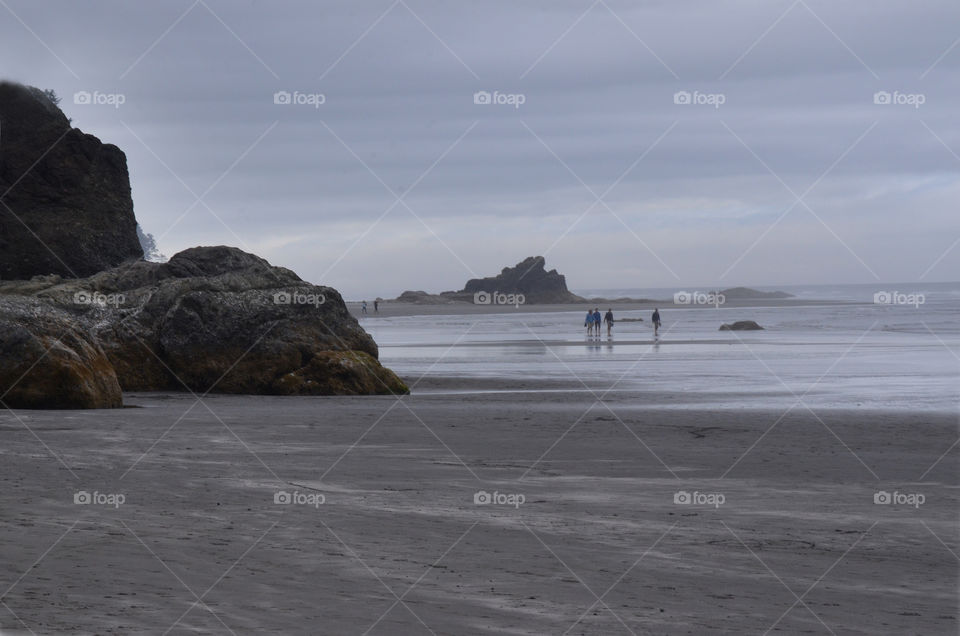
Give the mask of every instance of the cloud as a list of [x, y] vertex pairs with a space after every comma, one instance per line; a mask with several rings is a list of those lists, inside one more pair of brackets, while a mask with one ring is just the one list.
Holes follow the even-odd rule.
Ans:
[[[348, 297], [392, 296], [409, 287], [436, 291], [460, 286], [474, 272], [485, 276], [538, 252], [579, 288], [711, 284], [737, 260], [728, 277], [742, 283], [773, 284], [918, 279], [960, 234], [954, 215], [960, 134], [952, 109], [958, 97], [957, 5], [946, 2], [926, 2], [922, 11], [905, 4], [694, 2], [608, 2], [591, 8], [580, 2], [355, 3], [259, 2], [135, 6], [102, 1], [56, 7], [19, 0], [7, 4], [32, 31], [11, 17], [0, 25], [0, 57], [27, 61], [10, 77], [58, 91], [74, 124], [126, 150], [138, 217], [167, 254], [194, 244], [224, 243], [248, 247], [312, 280], [339, 286]], [[123, 92], [127, 101], [119, 108], [74, 105], [69, 97], [77, 90]], [[524, 95], [523, 105], [475, 104], [473, 94], [481, 90]], [[928, 280], [949, 280], [960, 264], [960, 248], [938, 261]], [[923, 106], [873, 103], [877, 91], [925, 96]], [[679, 92], [723, 96], [723, 105], [674, 103]], [[323, 102], [275, 104], [276, 91], [323, 96]]]

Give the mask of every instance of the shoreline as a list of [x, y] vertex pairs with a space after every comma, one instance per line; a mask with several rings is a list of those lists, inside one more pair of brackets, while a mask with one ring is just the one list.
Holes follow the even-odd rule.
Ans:
[[[689, 339], [671, 339], [666, 337], [643, 339], [636, 339], [636, 332], [628, 333], [635, 339], [614, 339], [618, 334], [614, 330], [614, 335], [610, 337], [605, 334], [601, 336], [585, 336], [578, 339], [557, 340], [553, 339], [517, 339], [489, 341], [465, 341], [456, 343], [455, 348], [479, 348], [490, 347], [494, 348], [511, 347], [572, 347], [585, 346], [589, 348], [600, 346], [606, 347], [650, 345], [658, 346], [675, 345], [728, 345], [735, 346], [743, 343], [743, 338], [723, 339], [719, 338]], [[380, 349], [413, 347], [420, 348], [451, 348], [450, 343], [417, 343], [392, 343], [379, 345]], [[793, 346], [814, 346], [834, 343], [800, 342], [793, 342], [789, 340], [777, 340], [773, 341], [751, 340], [750, 345]], [[771, 333], [768, 329], [735, 332], [745, 334]], [[648, 323], [630, 323], [643, 325]]]
[[[671, 301], [607, 302], [601, 308], [595, 300], [582, 303], [547, 304], [526, 304], [517, 306], [495, 305], [481, 305], [469, 303], [407, 303], [394, 300], [380, 302], [379, 312], [374, 312], [372, 301], [367, 301], [369, 311], [364, 315], [361, 310], [362, 301], [345, 301], [349, 311], [355, 318], [365, 318], [403, 316], [484, 315], [527, 314], [567, 312], [583, 312], [587, 306], [600, 308], [603, 312], [608, 308], [614, 309], [615, 314], [637, 311], [651, 311], [655, 308], [670, 310], [710, 310], [719, 308], [709, 305], [676, 304]], [[737, 309], [742, 308], [759, 309], [813, 306], [817, 307], [871, 305], [870, 302], [785, 299], [779, 300], [763, 299], [747, 300], [730, 300], [718, 307], [724, 309]]]

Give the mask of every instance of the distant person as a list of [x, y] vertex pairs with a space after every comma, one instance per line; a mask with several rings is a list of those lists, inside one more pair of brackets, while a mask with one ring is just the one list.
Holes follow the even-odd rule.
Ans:
[[364, 315], [368, 313], [367, 308], [367, 302], [365, 301], [362, 302], [361, 311], [363, 315], [364, 313]]
[[614, 321], [614, 317], [612, 312], [612, 308], [607, 311], [604, 317], [604, 321], [607, 326], [607, 334], [609, 337], [612, 333], [612, 329]]
[[585, 325], [587, 331], [587, 335], [592, 335], [594, 326], [594, 315], [592, 311], [588, 309], [586, 316], [584, 325]]
[[656, 308], [652, 315], [651, 319], [655, 332], [655, 337], [658, 337], [658, 332], [661, 325], [661, 319], [658, 308]]
[[376, 300], [374, 302], [374, 309], [375, 313], [378, 313], [379, 302], [380, 301]]
[[598, 308], [595, 307], [593, 317], [594, 315], [594, 324], [597, 336], [601, 335], [600, 334], [602, 322], [602, 318]]

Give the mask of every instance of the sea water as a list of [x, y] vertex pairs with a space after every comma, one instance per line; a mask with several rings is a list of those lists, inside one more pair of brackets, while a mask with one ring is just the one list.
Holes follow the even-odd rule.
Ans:
[[[617, 322], [612, 336], [586, 337], [583, 325], [585, 310], [533, 314], [522, 306], [504, 314], [368, 317], [361, 322], [379, 343], [382, 362], [411, 381], [436, 376], [463, 378], [461, 391], [473, 391], [469, 379], [500, 380], [497, 390], [552, 390], [523, 388], [533, 380], [559, 381], [570, 389], [595, 394], [633, 393], [644, 403], [669, 407], [754, 408], [853, 408], [960, 413], [960, 284], [785, 287], [800, 304], [758, 306], [660, 307], [663, 323], [659, 339], [654, 339], [648, 310], [621, 311], [614, 305], [615, 318], [643, 318], [643, 322]], [[580, 295], [670, 298], [675, 290], [625, 290], [579, 291]], [[915, 304], [875, 304], [873, 295], [884, 292], [914, 296]], [[752, 319], [764, 327], [763, 331], [718, 331], [720, 324]], [[490, 383], [477, 382], [476, 392], [489, 390]], [[823, 305], [821, 299], [841, 303]]]

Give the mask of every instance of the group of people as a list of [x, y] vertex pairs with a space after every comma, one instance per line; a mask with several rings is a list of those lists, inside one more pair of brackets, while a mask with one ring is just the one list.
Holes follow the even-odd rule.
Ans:
[[602, 319], [598, 308], [594, 308], [591, 312], [588, 308], [584, 325], [587, 329], [587, 335], [600, 335], [601, 326], [605, 323], [607, 326], [607, 336], [611, 335], [614, 322], [614, 316], [610, 308]]
[[[361, 307], [361, 313], [365, 315], [368, 313], [367, 306], [367, 301], [363, 300]], [[374, 303], [374, 312], [377, 313], [379, 312], [379, 301], [375, 299]]]
[[[588, 309], [587, 312], [584, 325], [587, 330], [587, 335], [600, 335], [602, 325], [606, 324], [608, 336], [612, 335], [612, 329], [615, 321], [612, 309], [608, 309], [606, 313], [602, 318], [598, 308], [592, 310]], [[658, 337], [659, 329], [661, 325], [661, 318], [657, 307], [651, 317], [655, 337]]]

